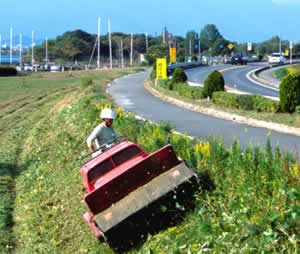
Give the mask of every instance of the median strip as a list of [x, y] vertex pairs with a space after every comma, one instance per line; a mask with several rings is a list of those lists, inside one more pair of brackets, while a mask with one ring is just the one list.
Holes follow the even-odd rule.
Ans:
[[144, 84], [145, 89], [155, 96], [163, 100], [183, 108], [190, 110], [208, 115], [226, 120], [233, 121], [242, 124], [250, 125], [250, 126], [262, 128], [266, 128], [270, 130], [282, 133], [293, 135], [300, 136], [300, 128], [293, 127], [282, 124], [271, 122], [264, 121], [246, 117], [235, 114], [230, 113], [197, 105], [177, 99], [173, 97], [165, 95], [161, 93], [151, 86], [151, 80], [146, 80]]

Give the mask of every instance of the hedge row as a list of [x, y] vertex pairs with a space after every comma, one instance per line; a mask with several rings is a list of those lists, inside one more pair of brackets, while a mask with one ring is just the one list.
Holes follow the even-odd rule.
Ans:
[[17, 69], [16, 71], [15, 67], [3, 66], [5, 67], [0, 67], [0, 76], [16, 76], [17, 74]]
[[242, 95], [223, 92], [215, 92], [214, 94], [213, 92], [212, 100], [215, 104], [230, 108], [234, 108], [246, 110], [255, 110], [259, 112], [270, 112], [275, 113], [280, 111], [280, 102], [265, 98], [261, 96], [253, 95]]
[[185, 83], [175, 83], [171, 81], [173, 80], [166, 80], [164, 81], [160, 81], [159, 84], [161, 87], [168, 90], [177, 92], [178, 95], [185, 98], [197, 100], [205, 98], [205, 96], [203, 92], [203, 89], [199, 87], [192, 87]]

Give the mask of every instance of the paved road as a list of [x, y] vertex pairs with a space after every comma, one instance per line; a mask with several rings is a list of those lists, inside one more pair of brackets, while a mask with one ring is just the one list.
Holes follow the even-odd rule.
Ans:
[[269, 132], [270, 135], [271, 143], [273, 147], [277, 145], [284, 150], [295, 151], [295, 147], [299, 146], [300, 142], [300, 137], [273, 132], [270, 134], [269, 130], [262, 128], [257, 128], [225, 120], [219, 119], [178, 107], [161, 100], [154, 96], [144, 89], [143, 83], [149, 73], [140, 73], [138, 74], [130, 75], [113, 82], [108, 91], [114, 98], [117, 103], [128, 111], [133, 112], [142, 117], [154, 122], [169, 121], [176, 130], [194, 137], [198, 137], [208, 139], [214, 136], [221, 137], [226, 145], [232, 144], [234, 140], [239, 139], [242, 146], [244, 147], [251, 143], [254, 145], [265, 145], [267, 138]]
[[[266, 96], [279, 97], [279, 93], [273, 90], [256, 84], [247, 79], [247, 73], [255, 69], [262, 67], [262, 64], [249, 64], [247, 66], [226, 71], [225, 70], [222, 74], [225, 80], [225, 84], [229, 86], [245, 92]], [[187, 71], [188, 80], [194, 82], [203, 84], [207, 76], [214, 70], [220, 70], [231, 67], [231, 65], [217, 65], [219, 66], [202, 67], [191, 69]]]

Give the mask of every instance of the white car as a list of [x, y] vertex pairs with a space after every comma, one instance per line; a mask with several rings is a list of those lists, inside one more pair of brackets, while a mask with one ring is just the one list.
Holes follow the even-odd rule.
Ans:
[[278, 53], [273, 53], [269, 58], [269, 64], [284, 64], [285, 60], [286, 60], [284, 56], [282, 55], [284, 54]]

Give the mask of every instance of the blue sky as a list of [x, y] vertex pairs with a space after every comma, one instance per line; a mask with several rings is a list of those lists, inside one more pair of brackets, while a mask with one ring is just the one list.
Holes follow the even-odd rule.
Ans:
[[300, 20], [299, 16], [300, 10], [300, 0], [199, 0], [150, 0], [146, 1], [140, 0], [24, 0], [1, 0], [0, 7], [0, 32], [4, 38], [9, 38], [9, 30], [12, 26], [15, 34], [20, 32], [31, 37], [31, 30], [35, 31], [36, 37], [41, 38], [48, 37], [53, 38], [68, 30], [81, 29], [90, 32], [97, 33], [97, 16], [101, 16], [102, 24], [101, 29], [103, 34], [107, 32], [107, 17], [111, 18], [112, 31], [117, 32], [159, 34], [166, 25], [169, 31], [179, 35], [184, 35], [187, 31], [192, 29], [199, 31], [208, 23], [216, 24], [225, 38], [240, 42], [261, 41], [269, 38], [273, 35], [280, 34], [285, 39], [296, 41], [300, 41]]

